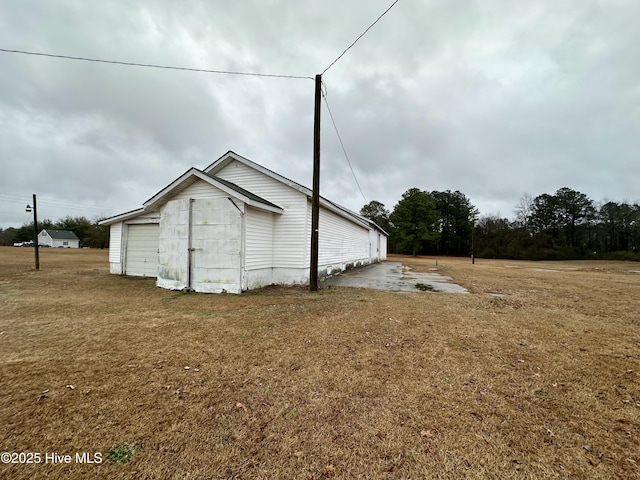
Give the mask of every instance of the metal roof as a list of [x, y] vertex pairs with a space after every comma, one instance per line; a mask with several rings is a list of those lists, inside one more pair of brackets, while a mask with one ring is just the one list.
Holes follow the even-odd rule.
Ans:
[[43, 229], [52, 239], [59, 240], [79, 240], [79, 239], [74, 232], [66, 230]]
[[250, 199], [260, 203], [280, 209], [281, 207], [257, 195], [252, 193], [233, 183], [216, 176], [207, 173], [206, 175], [240, 194], [245, 196]]

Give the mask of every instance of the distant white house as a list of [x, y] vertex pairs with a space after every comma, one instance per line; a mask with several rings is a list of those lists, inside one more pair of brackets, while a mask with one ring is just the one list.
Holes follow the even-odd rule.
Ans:
[[46, 245], [51, 247], [74, 248], [79, 248], [80, 241], [73, 231], [63, 230], [43, 229], [38, 236], [38, 241], [39, 245]]
[[[104, 220], [99, 224], [110, 225], [109, 261], [111, 274], [157, 277], [157, 286], [172, 289], [192, 289], [196, 291], [215, 293], [223, 292], [236, 293], [273, 284], [309, 284], [311, 221], [311, 190], [232, 152], [228, 152], [203, 170], [190, 169], [143, 204], [142, 208]], [[375, 222], [321, 197], [319, 224], [319, 277], [336, 274], [349, 268], [368, 264], [386, 259], [387, 235]]]

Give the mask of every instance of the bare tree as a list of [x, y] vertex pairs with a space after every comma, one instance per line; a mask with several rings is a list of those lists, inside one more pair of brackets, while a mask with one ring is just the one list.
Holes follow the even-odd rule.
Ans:
[[534, 201], [532, 195], [526, 192], [525, 192], [515, 207], [514, 213], [516, 214], [515, 222], [520, 228], [529, 229], [530, 219], [534, 209]]

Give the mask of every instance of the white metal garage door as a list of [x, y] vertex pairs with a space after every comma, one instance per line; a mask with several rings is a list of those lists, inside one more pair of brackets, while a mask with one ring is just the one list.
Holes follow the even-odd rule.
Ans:
[[140, 224], [136, 225], [128, 225], [125, 275], [140, 276], [157, 277], [158, 271], [159, 224]]

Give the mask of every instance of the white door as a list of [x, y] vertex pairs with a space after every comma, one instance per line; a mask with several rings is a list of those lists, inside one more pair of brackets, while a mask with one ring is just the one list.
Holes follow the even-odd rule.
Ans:
[[157, 285], [164, 288], [176, 289], [191, 288], [198, 292], [213, 293], [227, 292], [239, 294], [242, 290], [242, 256], [243, 252], [242, 235], [243, 222], [240, 208], [245, 207], [238, 199], [232, 203], [226, 195], [222, 198], [209, 198], [195, 199], [190, 203], [190, 199], [179, 199], [170, 201], [161, 209], [161, 219], [159, 251], [159, 268]]
[[243, 290], [241, 277], [242, 269], [242, 215], [239, 209], [242, 203], [238, 201], [233, 202], [226, 198], [220, 199], [196, 199], [193, 204], [192, 233], [192, 245], [193, 249], [192, 262], [192, 287], [199, 292], [217, 293], [224, 291], [231, 293], [239, 293]]
[[125, 275], [138, 276], [157, 277], [158, 271], [159, 224], [138, 224], [136, 225], [128, 225], [127, 245], [125, 271]]

